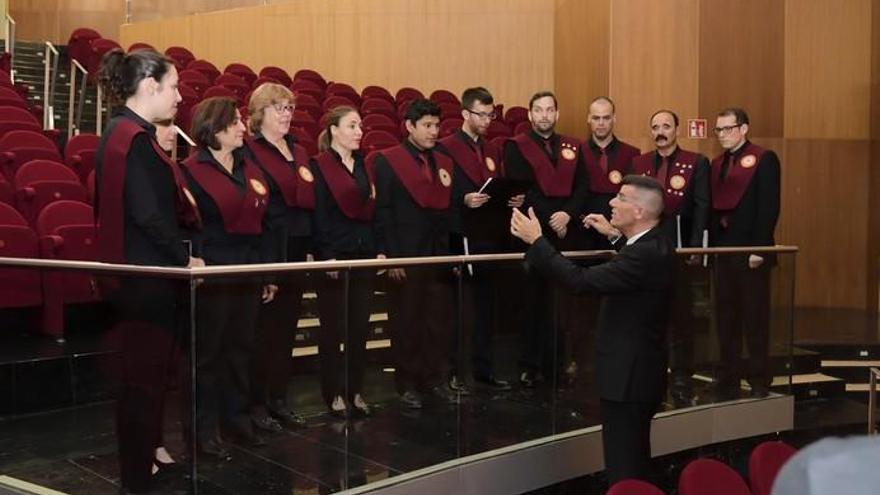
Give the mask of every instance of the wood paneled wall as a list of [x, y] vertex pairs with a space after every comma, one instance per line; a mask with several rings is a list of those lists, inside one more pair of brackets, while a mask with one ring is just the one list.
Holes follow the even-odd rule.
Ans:
[[358, 88], [377, 83], [395, 90], [402, 86], [413, 86], [427, 91], [442, 88], [458, 93], [468, 86], [486, 85], [500, 101], [523, 105], [537, 88], [552, 88], [554, 73], [554, 0], [507, 0], [499, 10], [500, 2], [463, 0], [335, 0], [302, 0], [297, 2], [231, 10], [122, 26], [120, 39], [123, 45], [145, 40], [160, 49], [176, 44], [189, 47], [195, 53], [221, 67], [231, 62], [243, 62], [257, 68], [267, 65], [277, 65], [292, 72], [301, 68], [314, 68], [330, 79], [348, 82]]
[[125, 20], [125, 2], [121, 0], [8, 0], [9, 11], [17, 23], [17, 38], [22, 40], [39, 41], [50, 41], [57, 44], [66, 44], [73, 30], [80, 27], [89, 27], [96, 30], [106, 37], [117, 40], [119, 33], [119, 27]]

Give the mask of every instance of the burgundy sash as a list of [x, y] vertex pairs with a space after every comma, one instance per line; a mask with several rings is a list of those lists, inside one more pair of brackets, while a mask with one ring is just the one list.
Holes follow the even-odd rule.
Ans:
[[713, 209], [717, 211], [730, 211], [735, 210], [749, 185], [766, 150], [752, 143], [747, 143], [742, 151], [726, 173], [725, 181], [721, 182], [721, 170], [726, 157], [724, 153], [714, 159], [711, 164], [711, 189]]
[[[111, 136], [107, 139], [103, 152], [101, 182], [99, 186], [99, 203], [97, 225], [98, 260], [110, 263], [125, 263], [124, 234], [125, 215], [124, 202], [124, 190], [126, 171], [126, 160], [133, 141], [140, 133], [148, 133], [145, 129], [129, 119], [123, 118], [114, 126]], [[168, 166], [171, 170], [176, 191], [175, 204], [179, 225], [192, 229], [201, 229], [201, 220], [193, 196], [186, 187], [186, 182], [177, 164], [172, 161], [160, 147], [153, 136], [149, 136], [158, 161]]]
[[667, 170], [662, 170], [655, 171], [654, 164], [658, 153], [654, 151], [635, 157], [632, 162], [632, 173], [654, 177], [661, 181], [665, 191], [665, 214], [674, 215], [678, 213], [687, 191], [691, 184], [691, 179], [694, 173], [696, 165], [701, 155], [678, 148], [674, 155], [674, 161], [670, 163]]
[[454, 133], [439, 141], [449, 153], [455, 162], [473, 184], [479, 187], [489, 178], [496, 178], [502, 175], [500, 155], [496, 147], [484, 139], [479, 140], [482, 146], [483, 164], [479, 158], [473, 147], [462, 140], [458, 133]]
[[586, 143], [583, 148], [584, 161], [589, 177], [589, 186], [590, 192], [600, 194], [618, 194], [620, 187], [620, 182], [631, 170], [631, 161], [641, 153], [639, 149], [617, 139], [612, 155], [608, 155], [608, 168], [605, 172], [599, 164], [600, 156], [592, 152], [592, 148]]
[[579, 144], [575, 139], [560, 135], [560, 149], [555, 168], [546, 153], [534, 140], [528, 132], [516, 136], [512, 139], [533, 170], [538, 185], [545, 197], [567, 197], [571, 195], [576, 171], [577, 155]]
[[196, 153], [183, 161], [183, 166], [187, 169], [193, 178], [208, 194], [214, 201], [221, 214], [226, 232], [232, 234], [256, 235], [262, 233], [262, 219], [268, 204], [268, 186], [264, 177], [259, 168], [246, 157], [244, 159], [244, 173], [246, 185], [243, 193], [233, 183], [233, 178], [212, 163], [200, 161]]
[[295, 159], [292, 167], [274, 146], [267, 142], [263, 144], [248, 136], [246, 140], [247, 146], [253, 153], [263, 170], [278, 184], [287, 206], [313, 210], [315, 205], [314, 188], [314, 179], [308, 167], [309, 159], [307, 150], [302, 146], [295, 144], [291, 150]]
[[365, 169], [368, 179], [370, 191], [369, 197], [365, 200], [361, 194], [354, 177], [346, 170], [344, 165], [332, 151], [324, 151], [315, 158], [322, 175], [331, 193], [340, 209], [348, 218], [365, 221], [372, 221], [375, 209], [375, 178], [372, 168], [365, 165]]
[[402, 145], [379, 152], [384, 156], [399, 179], [415, 202], [422, 208], [439, 210], [448, 209], [450, 202], [452, 178], [454, 164], [450, 158], [440, 153], [432, 153], [437, 169], [435, 179], [429, 182], [421, 173], [421, 163]]

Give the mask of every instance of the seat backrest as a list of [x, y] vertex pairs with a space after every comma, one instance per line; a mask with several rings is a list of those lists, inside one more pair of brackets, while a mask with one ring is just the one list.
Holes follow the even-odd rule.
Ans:
[[323, 109], [325, 112], [333, 109], [340, 106], [351, 106], [357, 109], [357, 106], [354, 102], [347, 98], [343, 96], [333, 95], [335, 96], [330, 96], [325, 99], [323, 105]]
[[410, 87], [404, 87], [399, 89], [395, 95], [395, 101], [399, 106], [402, 102], [409, 101], [419, 98], [424, 98], [424, 94], [417, 89]]
[[460, 105], [455, 103], [449, 102], [442, 102], [438, 104], [441, 111], [441, 120], [450, 119], [461, 118], [461, 114], [462, 110]]
[[385, 88], [380, 86], [375, 85], [366, 86], [362, 91], [361, 94], [362, 99], [365, 100], [369, 98], [376, 98], [385, 99], [393, 103], [394, 99], [393, 95]]
[[252, 85], [257, 78], [257, 74], [248, 66], [244, 64], [238, 63], [231, 63], [224, 68], [223, 73], [227, 73], [234, 74], [240, 77]]
[[374, 126], [390, 126], [396, 129], [398, 124], [396, 121], [387, 115], [383, 114], [368, 114], [363, 117], [362, 121], [363, 127]]
[[665, 495], [663, 491], [650, 483], [636, 479], [627, 479], [616, 482], [605, 495]]
[[94, 216], [93, 209], [90, 205], [78, 201], [66, 200], [60, 200], [47, 205], [39, 214], [35, 225], [38, 235], [43, 236], [56, 233], [59, 227], [70, 225], [94, 225]]
[[220, 72], [218, 68], [213, 64], [209, 61], [202, 59], [196, 59], [190, 62], [189, 62], [186, 68], [189, 70], [196, 70], [205, 74], [208, 78], [212, 80], [219, 76]]
[[101, 36], [97, 31], [87, 28], [78, 28], [72, 32], [67, 44], [69, 57], [79, 62], [85, 66], [89, 57], [91, 40], [101, 38]]
[[275, 66], [264, 66], [260, 71], [258, 75], [260, 76], [273, 78], [279, 81], [285, 86], [289, 86], [292, 84], [292, 80], [287, 72], [283, 69], [279, 67]]
[[749, 460], [749, 479], [752, 495], [770, 495], [774, 481], [782, 467], [798, 451], [793, 447], [781, 441], [768, 441], [758, 445], [752, 450]]
[[7, 133], [0, 139], [0, 151], [9, 151], [18, 148], [43, 148], [57, 151], [57, 146], [53, 141], [40, 132], [25, 130], [15, 130]]
[[135, 42], [130, 45], [128, 49], [128, 53], [138, 50], [149, 50], [156, 51], [154, 47], [148, 43], [142, 42]]
[[235, 85], [244, 87], [249, 88], [250, 86], [243, 78], [237, 75], [228, 73], [225, 73], [220, 75], [215, 79], [214, 84], [217, 85]]
[[372, 97], [363, 100], [361, 104], [361, 110], [365, 111], [370, 110], [379, 109], [386, 110], [390, 112], [395, 115], [397, 110], [393, 102], [383, 98], [378, 98]]
[[528, 131], [528, 130], [532, 128], [531, 122], [527, 121], [523, 122], [517, 123], [514, 131], [514, 135], [518, 135]]
[[22, 166], [26, 163], [37, 160], [42, 160], [54, 162], [60, 164], [63, 160], [58, 151], [54, 149], [40, 148], [17, 148], [9, 152], [0, 153], [2, 159], [3, 173], [9, 181], [14, 183], [14, 178]]
[[100, 137], [94, 134], [80, 134], [70, 138], [65, 146], [64, 153], [65, 162], [69, 164], [72, 159], [73, 155], [79, 154], [82, 150], [97, 150], [100, 141]]
[[510, 127], [503, 123], [499, 121], [492, 121], [489, 126], [487, 130], [487, 138], [490, 139], [500, 136], [510, 137], [512, 134]]
[[726, 465], [716, 460], [703, 458], [692, 461], [682, 470], [679, 478], [678, 491], [679, 495], [703, 495], [707, 494], [718, 495], [751, 495], [749, 488], [738, 473]]
[[14, 100], [24, 101], [20, 94], [11, 87], [0, 86], [0, 98], [8, 99], [11, 100], [16, 99]]
[[195, 57], [191, 51], [184, 47], [178, 46], [171, 46], [166, 49], [164, 53], [169, 57], [174, 60], [180, 63], [181, 66], [186, 67], [191, 61], [195, 60]]
[[439, 134], [441, 138], [449, 135], [453, 133], [462, 126], [463, 122], [462, 118], [449, 118], [440, 122], [440, 127]]
[[224, 97], [231, 98], [237, 101], [239, 100], [239, 96], [235, 92], [229, 88], [225, 86], [212, 86], [205, 90], [203, 94], [203, 99], [214, 97]]
[[90, 52], [85, 67], [88, 71], [90, 80], [94, 80], [98, 72], [101, 61], [105, 53], [117, 48], [121, 49], [121, 46], [116, 42], [110, 39], [98, 38], [90, 41]]
[[20, 167], [16, 172], [14, 178], [14, 184], [16, 189], [26, 187], [35, 182], [44, 181], [67, 181], [79, 183], [79, 179], [75, 172], [66, 166], [60, 163], [47, 160], [31, 160]]
[[365, 152], [368, 153], [395, 146], [400, 143], [399, 139], [391, 133], [383, 130], [374, 130], [366, 133], [363, 138], [361, 145]]
[[5, 122], [24, 122], [40, 124], [32, 113], [25, 109], [19, 107], [7, 106], [0, 106], [0, 121]]
[[24, 217], [13, 206], [4, 203], [0, 203], [0, 225], [24, 226], [28, 226], [28, 224]]
[[447, 90], [443, 89], [438, 89], [431, 93], [429, 99], [437, 103], [452, 103], [460, 106], [460, 102], [457, 96], [451, 92]]
[[528, 109], [524, 107], [520, 106], [512, 106], [506, 110], [503, 116], [503, 120], [510, 126], [515, 126], [521, 122], [528, 122]]

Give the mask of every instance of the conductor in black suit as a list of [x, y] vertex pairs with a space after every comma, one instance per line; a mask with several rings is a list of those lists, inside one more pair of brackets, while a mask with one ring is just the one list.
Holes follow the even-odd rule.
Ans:
[[610, 224], [601, 214], [591, 214], [584, 219], [584, 225], [606, 236], [619, 251], [609, 262], [589, 267], [580, 267], [562, 257], [542, 235], [540, 224], [531, 207], [527, 216], [515, 208], [511, 221], [511, 232], [530, 245], [525, 261], [548, 277], [578, 293], [603, 295], [599, 317], [596, 368], [600, 400], [604, 457], [609, 484], [628, 478], [647, 478], [650, 459], [650, 424], [665, 391], [667, 359], [665, 336], [667, 326], [669, 302], [673, 281], [674, 250], [669, 240], [658, 227], [664, 207], [664, 190], [654, 178], [630, 175], [624, 178], [620, 191], [610, 202], [612, 213]]

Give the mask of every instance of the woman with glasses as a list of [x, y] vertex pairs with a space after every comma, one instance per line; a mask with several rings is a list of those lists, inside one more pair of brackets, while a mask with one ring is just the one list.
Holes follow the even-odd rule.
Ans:
[[[281, 262], [305, 262], [312, 245], [312, 211], [315, 205], [314, 178], [309, 168], [308, 152], [288, 133], [293, 115], [294, 101], [292, 91], [277, 83], [264, 83], [254, 90], [248, 103], [250, 135], [245, 139], [247, 152], [264, 171], [270, 189], [269, 212], [274, 228], [268, 234], [273, 238]], [[291, 272], [278, 279], [279, 292], [274, 301], [263, 306], [257, 335], [254, 365], [252, 371], [252, 419], [257, 428], [275, 432], [282, 430], [282, 423], [287, 426], [304, 426], [305, 420], [291, 410], [287, 402], [287, 390], [290, 377], [291, 357], [297, 323], [301, 313], [302, 297], [306, 283], [306, 273]]]
[[[320, 152], [311, 162], [312, 171], [316, 179], [316, 205], [314, 215], [316, 256], [323, 260], [384, 258], [383, 249], [377, 247], [373, 221], [375, 209], [374, 179], [372, 171], [366, 167], [360, 145], [363, 134], [360, 116], [354, 107], [340, 106], [329, 111], [322, 120], [324, 128], [319, 137]], [[316, 282], [321, 325], [319, 339], [322, 393], [332, 415], [341, 418], [348, 416], [361, 417], [370, 415], [370, 408], [361, 394], [366, 357], [365, 344], [370, 327], [369, 322], [376, 270], [360, 269], [341, 273], [337, 271], [329, 272]], [[340, 343], [344, 343], [344, 355], [340, 351]]]

